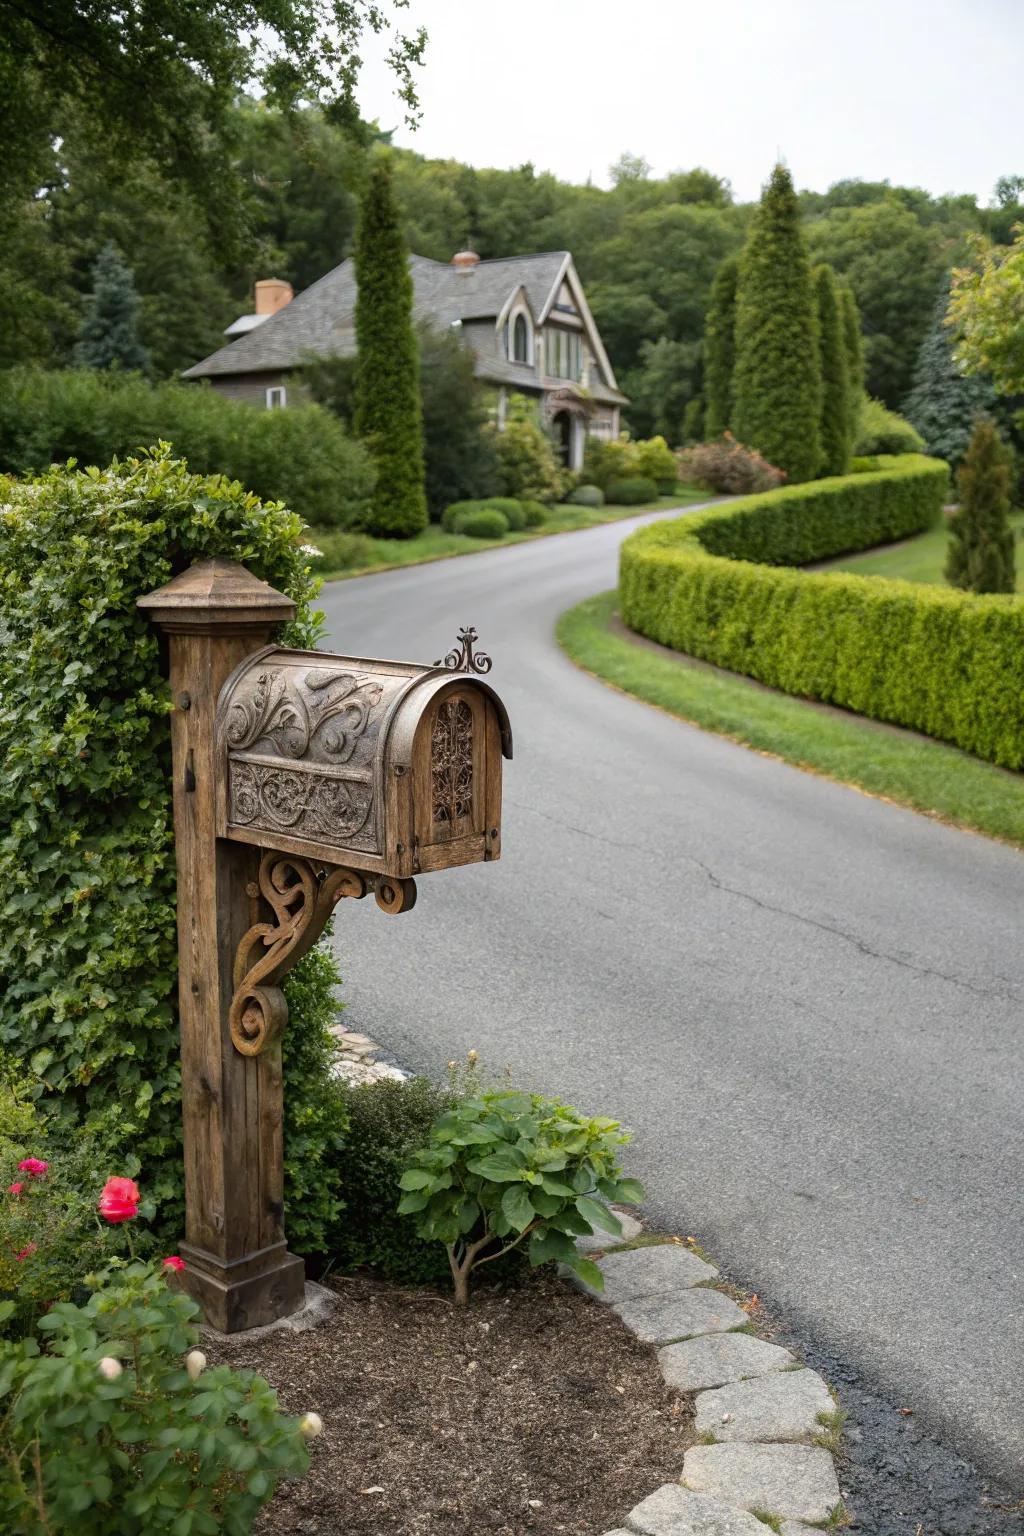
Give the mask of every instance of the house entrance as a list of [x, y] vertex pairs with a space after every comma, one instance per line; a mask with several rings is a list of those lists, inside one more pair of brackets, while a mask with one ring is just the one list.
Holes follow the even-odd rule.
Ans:
[[567, 411], [560, 411], [554, 416], [553, 423], [557, 450], [562, 468], [575, 469], [575, 428], [572, 415]]

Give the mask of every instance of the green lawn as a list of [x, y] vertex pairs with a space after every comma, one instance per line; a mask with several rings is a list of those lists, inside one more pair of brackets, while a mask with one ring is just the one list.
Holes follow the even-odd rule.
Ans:
[[[820, 569], [848, 571], [858, 575], [887, 577], [934, 584], [944, 584], [943, 570], [949, 538], [947, 523], [944, 519], [940, 526], [912, 539], [859, 554], [847, 555], [829, 563]], [[1024, 550], [1020, 550], [1017, 559], [1017, 592], [1024, 592]], [[1011, 520], [1016, 533], [1024, 535], [1024, 513], [1016, 513]]]
[[369, 538], [332, 529], [311, 527], [307, 540], [323, 551], [324, 559], [315, 562], [315, 570], [326, 579], [346, 578], [370, 572], [423, 563], [561, 533], [610, 523], [653, 510], [666, 510], [712, 499], [708, 492], [692, 487], [680, 487], [676, 493], [636, 506], [609, 505], [596, 509], [560, 504], [552, 509], [546, 522], [540, 528], [509, 534], [501, 539], [483, 540], [445, 532], [438, 524], [431, 524], [422, 534], [407, 540]]
[[683, 719], [798, 766], [961, 827], [1024, 846], [1024, 778], [976, 759], [956, 748], [891, 729], [770, 690], [736, 674], [723, 673], [659, 653], [609, 628], [616, 611], [617, 593], [609, 592], [588, 600], [563, 614], [557, 628], [558, 641], [577, 665], [618, 688]]

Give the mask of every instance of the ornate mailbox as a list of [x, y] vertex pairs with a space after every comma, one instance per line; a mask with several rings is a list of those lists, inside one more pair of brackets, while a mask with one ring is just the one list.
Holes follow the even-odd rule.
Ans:
[[443, 663], [427, 666], [291, 650], [268, 643], [295, 605], [237, 564], [213, 558], [194, 566], [138, 603], [167, 636], [172, 699], [171, 729], [178, 894], [179, 981], [186, 1214], [184, 1281], [213, 1325], [231, 1333], [296, 1312], [305, 1299], [303, 1262], [287, 1251], [283, 1223], [283, 1081], [280, 1037], [289, 1016], [281, 981], [317, 938], [338, 901], [373, 894], [385, 913], [407, 912], [415, 901], [416, 874], [499, 857], [502, 757], [512, 757], [506, 710], [481, 675], [490, 670], [490, 659], [473, 653], [474, 630], [464, 630]]
[[501, 759], [513, 755], [507, 713], [494, 691], [476, 676], [456, 675], [443, 668], [268, 647], [245, 660], [224, 684], [217, 710], [217, 750], [222, 777], [218, 808], [218, 835], [396, 879], [476, 861], [500, 857]]

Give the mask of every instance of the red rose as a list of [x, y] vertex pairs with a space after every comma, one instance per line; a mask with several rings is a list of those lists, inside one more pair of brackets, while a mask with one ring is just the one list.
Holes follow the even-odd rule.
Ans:
[[141, 1196], [136, 1183], [129, 1178], [113, 1176], [105, 1182], [98, 1204], [99, 1213], [113, 1225], [135, 1218]]
[[23, 1261], [38, 1249], [36, 1243], [29, 1243], [26, 1247], [16, 1254], [16, 1258], [19, 1262]]
[[27, 1172], [33, 1177], [42, 1177], [47, 1171], [49, 1166], [47, 1162], [34, 1158], [29, 1158], [21, 1161], [18, 1166], [19, 1171]]
[[24, 1183], [21, 1181], [12, 1182], [8, 1187], [8, 1192], [16, 1197], [20, 1196], [24, 1188]]
[[185, 1263], [178, 1255], [173, 1255], [165, 1258], [162, 1262], [164, 1268], [176, 1272], [182, 1272], [186, 1267]]

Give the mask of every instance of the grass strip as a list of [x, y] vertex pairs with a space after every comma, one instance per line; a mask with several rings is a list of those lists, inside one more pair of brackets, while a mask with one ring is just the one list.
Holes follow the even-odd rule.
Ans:
[[[945, 586], [944, 569], [949, 541], [949, 521], [944, 519], [939, 526], [908, 540], [862, 553], [849, 555], [821, 564], [818, 569], [824, 571], [844, 571], [863, 576], [879, 576]], [[1024, 593], [1024, 559], [1018, 552], [1016, 586], [1017, 593]], [[1010, 519], [1016, 535], [1024, 534], [1024, 514], [1016, 513]]]
[[377, 571], [389, 570], [482, 551], [561, 533], [589, 528], [615, 522], [651, 511], [670, 510], [713, 499], [708, 492], [692, 487], [680, 487], [674, 494], [636, 506], [606, 505], [598, 509], [560, 504], [552, 509], [546, 522], [538, 528], [512, 533], [498, 539], [478, 539], [444, 531], [439, 524], [433, 524], [412, 539], [360, 538], [358, 558], [351, 563], [344, 557], [351, 535], [341, 530], [312, 526], [305, 537], [323, 552], [323, 559], [314, 563], [315, 572], [326, 580], [344, 579]]
[[557, 627], [557, 641], [576, 665], [615, 687], [684, 720], [799, 767], [956, 826], [1024, 847], [1024, 777], [983, 762], [953, 747], [775, 692], [739, 675], [712, 670], [681, 657], [666, 656], [617, 632], [609, 626], [617, 614], [617, 594], [614, 590], [589, 599], [562, 614]]

